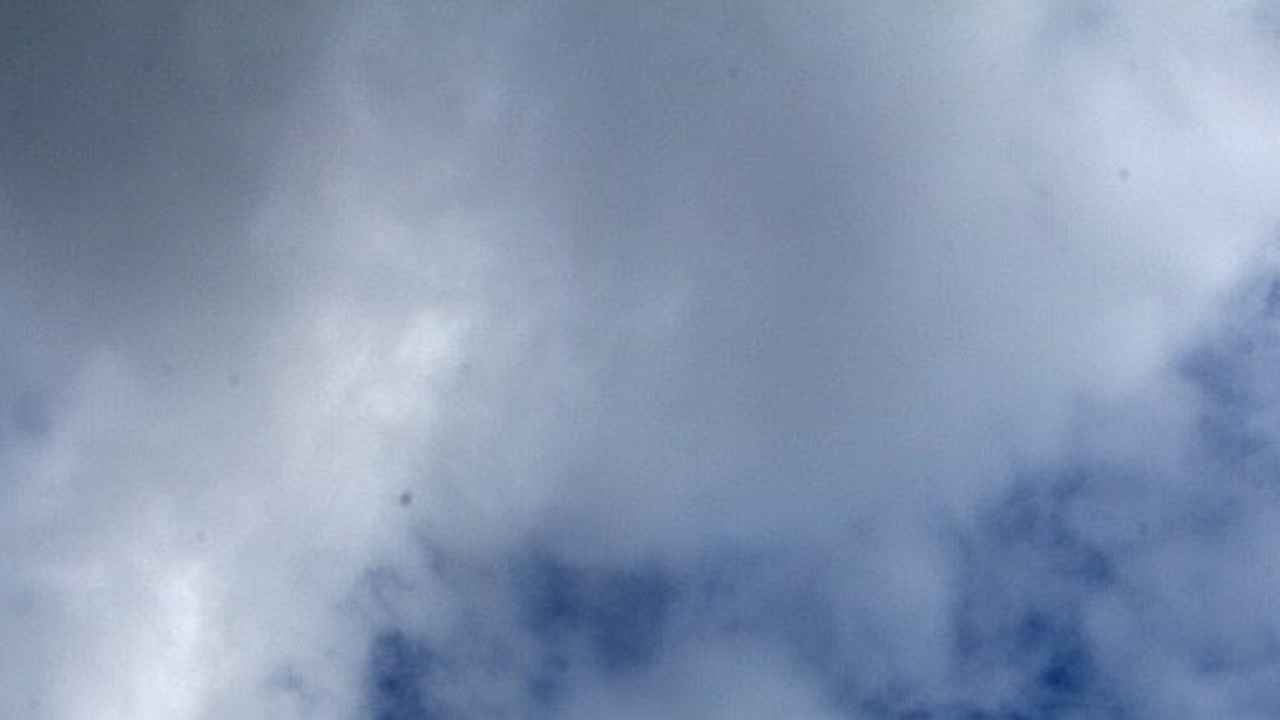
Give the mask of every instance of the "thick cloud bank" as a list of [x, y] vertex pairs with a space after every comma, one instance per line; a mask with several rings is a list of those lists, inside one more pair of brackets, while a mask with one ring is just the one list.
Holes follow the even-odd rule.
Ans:
[[1267, 3], [770, 3], [766, 2], [0, 3], [0, 710], [0, 716], [31, 718], [1239, 718], [1280, 716], [1280, 260], [1280, 14]]

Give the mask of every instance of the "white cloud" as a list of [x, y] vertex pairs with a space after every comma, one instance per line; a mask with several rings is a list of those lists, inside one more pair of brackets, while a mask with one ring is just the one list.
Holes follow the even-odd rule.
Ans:
[[[51, 9], [12, 14], [2, 94], [16, 99], [0, 128], [12, 140], [0, 154], [0, 330], [15, 340], [0, 352], [0, 713], [33, 717], [346, 717], [379, 702], [460, 713], [630, 717], [875, 716], [920, 709], [1122, 707], [1160, 716], [1263, 713], [1275, 703], [1259, 680], [1273, 664], [1268, 476], [1273, 436], [1266, 301], [1255, 286], [1280, 207], [1280, 52], [1266, 14], [1240, 8], [994, 4], [977, 7], [710, 4], [678, 8], [386, 3], [375, 9], [288, 11], [181, 8], [154, 16], [108, 3], [94, 17]], [[406, 655], [398, 674], [369, 665], [375, 647]]]

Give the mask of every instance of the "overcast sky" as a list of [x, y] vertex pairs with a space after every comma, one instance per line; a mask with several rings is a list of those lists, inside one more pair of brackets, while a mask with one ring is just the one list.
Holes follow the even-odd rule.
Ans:
[[1265, 2], [513, 2], [1, 1], [0, 6], [0, 717], [39, 720], [283, 718], [478, 719], [1274, 718], [1280, 716], [1280, 8]]

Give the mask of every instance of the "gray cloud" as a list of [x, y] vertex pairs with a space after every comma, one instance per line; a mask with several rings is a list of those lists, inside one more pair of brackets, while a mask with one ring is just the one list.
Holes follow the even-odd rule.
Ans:
[[125, 4], [3, 7], [0, 146], [0, 369], [0, 714], [28, 717], [1242, 717], [1274, 715], [1273, 507], [1273, 237], [1279, 170], [1276, 24], [1263, 9], [977, 6], [712, 3], [598, 7], [571, 3], [386, 3], [361, 9]]

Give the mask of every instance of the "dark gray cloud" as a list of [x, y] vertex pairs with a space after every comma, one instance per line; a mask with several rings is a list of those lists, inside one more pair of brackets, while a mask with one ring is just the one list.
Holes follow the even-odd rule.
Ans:
[[0, 591], [0, 716], [49, 717], [709, 718], [1246, 717], [1275, 715], [1275, 444], [1274, 237], [1280, 170], [1280, 50], [1266, 9], [1005, 5], [687, 3], [384, 3], [362, 6], [17, 3], [0, 4], [0, 329]]

